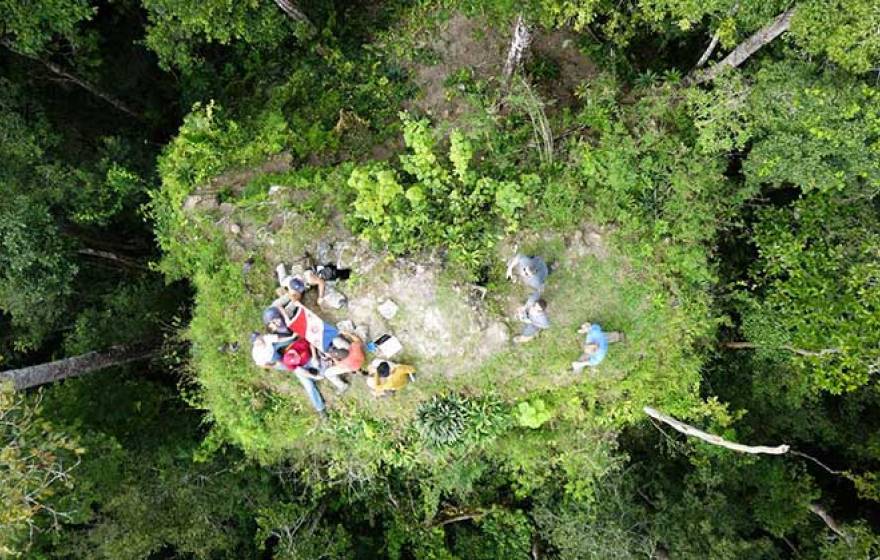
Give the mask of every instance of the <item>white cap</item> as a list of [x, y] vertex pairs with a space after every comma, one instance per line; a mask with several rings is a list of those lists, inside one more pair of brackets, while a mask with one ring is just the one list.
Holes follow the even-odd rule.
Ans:
[[274, 353], [274, 349], [272, 345], [263, 335], [254, 340], [252, 348], [252, 357], [255, 363], [260, 366], [268, 365], [273, 361]]

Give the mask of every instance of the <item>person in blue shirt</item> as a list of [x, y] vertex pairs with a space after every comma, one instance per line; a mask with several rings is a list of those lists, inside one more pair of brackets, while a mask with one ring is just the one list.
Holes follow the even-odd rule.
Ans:
[[584, 323], [577, 332], [586, 335], [583, 348], [583, 354], [579, 357], [577, 361], [572, 362], [572, 368], [575, 373], [579, 373], [583, 371], [586, 366], [594, 367], [604, 360], [607, 353], [609, 344], [622, 341], [624, 337], [622, 333], [616, 331], [605, 333], [598, 324]]

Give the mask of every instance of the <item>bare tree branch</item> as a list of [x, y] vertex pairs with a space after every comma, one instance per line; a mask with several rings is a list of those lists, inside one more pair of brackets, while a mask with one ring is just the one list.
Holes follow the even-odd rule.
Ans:
[[[695, 68], [697, 69], [703, 67], [715, 50], [720, 40], [720, 28], [714, 34], [708, 47], [696, 64]], [[736, 13], [739, 7], [739, 1], [737, 1], [730, 10], [729, 14], [732, 15]]]
[[775, 447], [759, 446], [749, 446], [728, 441], [719, 436], [702, 431], [690, 425], [677, 420], [654, 409], [646, 406], [643, 409], [645, 413], [654, 418], [669, 425], [676, 430], [686, 435], [696, 437], [708, 443], [743, 453], [758, 454], [771, 454], [778, 455], [787, 453], [789, 450], [789, 445], [780, 445]]
[[713, 36], [708, 47], [707, 48], [696, 64], [695, 68], [701, 68], [708, 60], [716, 48], [719, 42], [720, 38], [720, 32], [716, 31]]
[[852, 542], [850, 535], [843, 530], [829, 513], [819, 504], [811, 504], [808, 506], [810, 511], [820, 517], [829, 529], [842, 538], [850, 545]]
[[125, 268], [141, 270], [149, 270], [147, 266], [135, 260], [118, 254], [113, 252], [88, 248], [79, 249], [78, 253], [82, 255], [107, 260], [115, 263]]
[[309, 19], [294, 3], [289, 0], [274, 0], [275, 4], [289, 17], [295, 21], [305, 24], [309, 27], [314, 27]]
[[425, 525], [430, 528], [441, 526], [467, 520], [474, 519], [484, 516], [487, 512], [480, 510], [473, 510], [475, 511], [464, 512], [458, 515], [433, 520]]
[[817, 351], [813, 351], [797, 348], [790, 345], [775, 346], [766, 346], [755, 343], [740, 341], [734, 342], [726, 342], [721, 344], [722, 347], [730, 349], [779, 349], [788, 351], [799, 355], [815, 357], [831, 354], [837, 354], [842, 351], [837, 348], [828, 348]]

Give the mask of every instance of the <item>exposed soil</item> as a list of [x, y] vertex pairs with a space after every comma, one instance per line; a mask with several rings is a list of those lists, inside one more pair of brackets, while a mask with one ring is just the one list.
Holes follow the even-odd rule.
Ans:
[[440, 58], [436, 64], [412, 64], [408, 67], [414, 74], [414, 80], [421, 89], [421, 93], [414, 102], [415, 106], [429, 115], [447, 120], [453, 120], [459, 117], [469, 109], [467, 102], [459, 96], [448, 96], [447, 91], [447, 82], [450, 76], [462, 69], [472, 70], [476, 79], [490, 79], [500, 77], [506, 53], [508, 37], [503, 34], [504, 30], [491, 25], [483, 18], [468, 18], [460, 13], [456, 13], [440, 27], [427, 46]]
[[540, 30], [535, 33], [531, 47], [531, 55], [533, 59], [547, 59], [558, 67], [558, 76], [541, 84], [540, 90], [548, 105], [556, 108], [573, 106], [577, 101], [575, 94], [578, 87], [583, 83], [589, 80], [597, 74], [598, 69], [591, 59], [586, 56], [578, 47], [578, 36], [569, 30], [560, 30], [546, 31]]

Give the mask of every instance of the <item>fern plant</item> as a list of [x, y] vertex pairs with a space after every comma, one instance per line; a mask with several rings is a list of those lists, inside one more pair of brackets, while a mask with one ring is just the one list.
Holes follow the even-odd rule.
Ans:
[[436, 395], [421, 405], [417, 411], [416, 426], [420, 434], [427, 444], [432, 447], [441, 447], [453, 445], [462, 440], [469, 420], [469, 409], [465, 397], [453, 394], [442, 396]]

